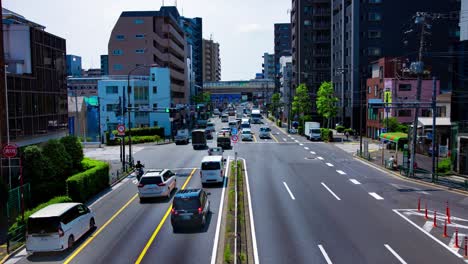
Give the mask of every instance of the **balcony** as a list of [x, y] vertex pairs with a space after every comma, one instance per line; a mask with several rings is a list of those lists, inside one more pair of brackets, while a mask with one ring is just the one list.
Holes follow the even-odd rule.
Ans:
[[316, 36], [313, 38], [313, 42], [316, 43], [330, 43], [331, 41], [331, 40], [330, 36]]
[[314, 50], [312, 54], [313, 56], [317, 57], [326, 56], [330, 56], [331, 52], [330, 54], [330, 50]]
[[171, 41], [169, 41], [169, 48], [173, 50], [173, 51], [179, 55], [184, 56], [185, 54], [184, 50], [179, 47], [175, 42]]
[[184, 38], [176, 31], [172, 25], [167, 25], [163, 26], [163, 30], [166, 34], [169, 33], [171, 39], [175, 40], [175, 41], [179, 42], [179, 44], [183, 45], [185, 42]]
[[171, 78], [177, 79], [183, 81], [185, 81], [185, 74], [179, 72], [171, 68], [170, 71]]
[[174, 65], [178, 68], [183, 69], [185, 69], [185, 63], [175, 56], [170, 54], [167, 55], [168, 59], [168, 62]]
[[331, 25], [330, 23], [313, 23], [313, 28], [316, 30], [321, 30], [330, 29]]
[[315, 9], [313, 13], [313, 16], [330, 16], [331, 14], [331, 9]]

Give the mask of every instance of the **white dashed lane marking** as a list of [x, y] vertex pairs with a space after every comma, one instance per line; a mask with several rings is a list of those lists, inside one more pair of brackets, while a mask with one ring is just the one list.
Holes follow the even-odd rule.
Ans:
[[347, 174], [341, 170], [337, 170], [338, 173], [342, 175], [343, 175]]
[[354, 184], [358, 185], [361, 184], [360, 182], [355, 179], [350, 179], [350, 181]]
[[335, 166], [334, 165], [330, 163], [326, 163], [327, 166], [331, 167]]
[[376, 199], [379, 200], [384, 200], [384, 198], [379, 195], [378, 194], [374, 192], [370, 192], [369, 195], [370, 195]]

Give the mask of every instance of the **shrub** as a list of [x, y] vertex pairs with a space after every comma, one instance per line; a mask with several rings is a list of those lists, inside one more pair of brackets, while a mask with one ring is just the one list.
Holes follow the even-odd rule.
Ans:
[[354, 130], [351, 128], [346, 128], [345, 130], [344, 128], [344, 133], [348, 132], [348, 133], [351, 137], [354, 133]]
[[333, 136], [333, 131], [327, 128], [322, 128], [320, 129], [321, 131], [321, 137], [323, 141], [328, 142], [332, 140]]
[[345, 127], [340, 125], [336, 126], [336, 131], [339, 133], [343, 133], [345, 131]]
[[164, 137], [164, 128], [160, 127], [149, 127], [147, 128], [133, 128], [131, 129], [129, 134], [132, 136], [152, 136], [157, 135], [160, 137]]
[[449, 158], [443, 158], [445, 159], [440, 160], [437, 166], [437, 172], [440, 173], [446, 173], [451, 171], [451, 159]]
[[34, 208], [30, 210], [26, 210], [24, 213], [24, 221], [23, 221], [21, 216], [18, 216], [15, 223], [8, 229], [11, 231], [17, 229], [19, 226], [26, 225], [29, 217], [30, 216], [36, 212], [50, 205], [60, 203], [72, 202], [71, 198], [67, 196], [57, 196], [44, 203], [40, 204]]
[[276, 122], [278, 127], [281, 127], [282, 125], [281, 119], [280, 121], [278, 118], [277, 122]]
[[72, 168], [75, 172], [82, 171], [81, 162], [83, 159], [84, 155], [82, 146], [77, 137], [73, 136], [67, 136], [62, 138], [61, 137], [60, 141], [63, 145], [66, 151], [69, 155], [71, 160]]
[[85, 202], [89, 198], [94, 195], [98, 193], [109, 186], [109, 166], [106, 162], [88, 159], [84, 159], [83, 163], [83, 167], [89, 168], [87, 170], [72, 176], [66, 180], [67, 190], [68, 196], [72, 198], [75, 201]]
[[[136, 144], [140, 143], [149, 142], [155, 142], [159, 141], [163, 138], [165, 138], [164, 129], [165, 128], [156, 127], [153, 127], [149, 128], [135, 128], [131, 129], [132, 143]], [[122, 138], [117, 137], [118, 133], [115, 129], [114, 131], [110, 132], [106, 132], [105, 137], [106, 135], [106, 141], [108, 146], [120, 145], [121, 139]], [[149, 141], [149, 138], [138, 140], [137, 137], [142, 137], [145, 136], [151, 136], [155, 137], [156, 136], [160, 138], [154, 138], [154, 140]], [[114, 140], [110, 140], [110, 133], [114, 134], [115, 135], [115, 139]], [[125, 138], [126, 145], [127, 143], [128, 145], [128, 132]]]
[[[146, 143], [149, 142], [157, 142], [161, 141], [161, 138], [159, 136], [155, 135], [156, 136], [132, 136], [132, 144]], [[126, 142], [128, 142], [128, 136], [126, 139]]]
[[44, 156], [48, 158], [50, 162], [50, 170], [46, 172], [52, 174], [54, 178], [58, 181], [65, 181], [67, 177], [67, 171], [71, 169], [72, 165], [71, 164], [71, 160], [70, 156], [65, 149], [64, 145], [58, 140], [52, 139], [47, 142], [43, 148], [43, 152]]

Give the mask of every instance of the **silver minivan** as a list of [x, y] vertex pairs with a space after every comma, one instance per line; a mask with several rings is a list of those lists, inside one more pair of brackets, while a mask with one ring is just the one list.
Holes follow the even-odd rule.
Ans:
[[26, 238], [26, 249], [28, 253], [42, 252], [61, 251], [72, 247], [76, 241], [90, 230], [95, 229], [95, 215], [88, 207], [80, 203], [60, 203], [50, 205], [33, 214], [28, 218], [28, 222]]

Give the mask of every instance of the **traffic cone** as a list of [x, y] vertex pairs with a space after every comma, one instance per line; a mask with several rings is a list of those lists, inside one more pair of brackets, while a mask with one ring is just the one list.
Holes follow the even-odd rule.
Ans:
[[444, 232], [443, 237], [448, 237], [447, 230], [447, 220], [445, 220], [444, 227]]
[[450, 210], [449, 205], [447, 200], [446, 205], [446, 212], [447, 220], [449, 224], [451, 223], [450, 216]]
[[425, 203], [425, 220], [428, 220], [428, 213], [427, 204], [427, 200]]
[[437, 215], [437, 211], [435, 209], [434, 214], [433, 227], [437, 227], [437, 220], [436, 219]]
[[456, 228], [455, 233], [455, 248], [459, 248], [460, 246], [459, 245], [458, 232], [458, 228]]
[[421, 199], [422, 198], [418, 197], [418, 212], [420, 212], [420, 205]]

